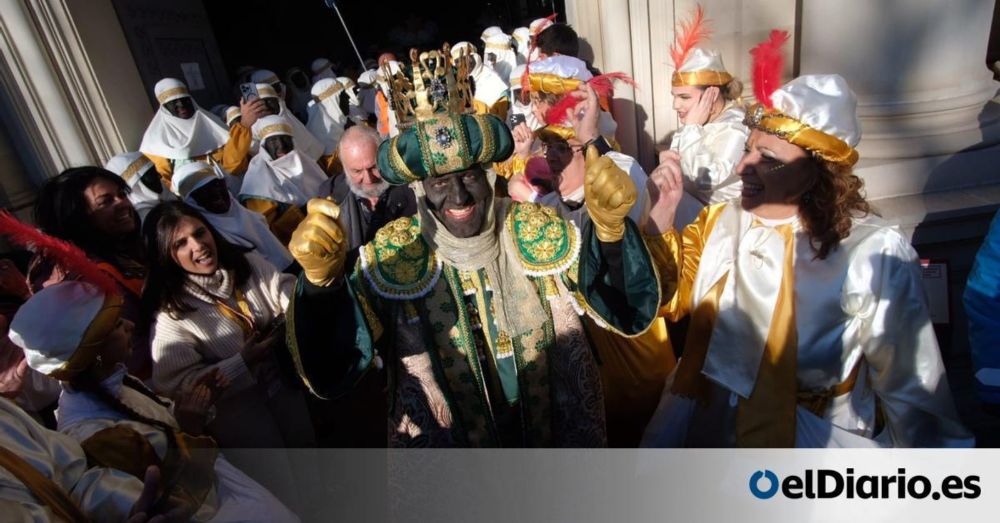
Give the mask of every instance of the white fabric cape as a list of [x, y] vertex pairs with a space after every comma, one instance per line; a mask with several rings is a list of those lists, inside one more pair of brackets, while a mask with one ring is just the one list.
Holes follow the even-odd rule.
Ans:
[[312, 198], [317, 197], [320, 193], [320, 185], [328, 178], [313, 158], [303, 154], [297, 149], [276, 160], [263, 148], [251, 160], [240, 193], [240, 200], [253, 199], [263, 199], [291, 205], [303, 206]]
[[144, 153], [176, 160], [182, 160], [207, 155], [224, 146], [229, 140], [229, 129], [215, 116], [204, 110], [194, 103], [195, 113], [190, 119], [177, 118], [161, 105], [155, 114], [143, 137], [139, 150]]

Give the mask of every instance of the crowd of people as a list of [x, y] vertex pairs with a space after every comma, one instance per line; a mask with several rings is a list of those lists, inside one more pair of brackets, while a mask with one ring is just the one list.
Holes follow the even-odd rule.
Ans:
[[295, 463], [269, 463], [268, 474], [249, 477], [225, 449], [343, 446], [508, 447], [961, 447], [975, 444], [956, 413], [923, 293], [916, 253], [899, 231], [881, 223], [864, 197], [862, 180], [852, 173], [861, 136], [854, 93], [838, 74], [803, 75], [781, 85], [782, 31], [754, 48], [753, 106], [743, 101], [743, 87], [703, 38], [706, 21], [700, 8], [674, 35], [672, 93], [680, 127], [650, 174], [615, 141], [614, 87], [630, 78], [598, 71], [579, 58], [579, 38], [570, 26], [542, 18], [507, 35], [498, 26], [484, 30], [481, 45], [462, 42], [397, 58], [387, 54], [355, 80], [337, 76], [326, 58], [313, 61], [311, 97], [296, 96], [271, 70], [244, 71], [238, 104], [204, 110], [181, 81], [167, 77], [156, 84], [157, 110], [138, 148], [98, 166], [73, 167], [50, 179], [39, 191], [34, 232], [13, 233], [21, 224], [6, 216], [0, 231], [34, 254], [23, 273], [10, 259], [0, 262], [3, 331], [0, 478], [24, 488], [2, 489], [0, 506], [35, 519], [142, 521], [152, 517], [209, 521], [296, 521]]

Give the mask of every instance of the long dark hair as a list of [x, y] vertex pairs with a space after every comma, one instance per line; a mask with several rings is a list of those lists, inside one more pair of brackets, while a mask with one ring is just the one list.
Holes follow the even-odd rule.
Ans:
[[[50, 179], [41, 187], [34, 211], [35, 222], [46, 233], [75, 244], [89, 254], [110, 262], [115, 260], [116, 256], [113, 250], [122, 239], [105, 237], [97, 233], [91, 223], [85, 191], [96, 180], [104, 180], [113, 184], [125, 195], [130, 194], [130, 188], [124, 180], [112, 172], [97, 166], [85, 166], [66, 169], [55, 177]], [[133, 241], [139, 246], [141, 238], [138, 226], [125, 242]], [[133, 208], [135, 223], [140, 223], [138, 215]]]
[[184, 286], [189, 276], [174, 260], [172, 254], [172, 240], [173, 232], [181, 218], [191, 218], [203, 223], [215, 242], [219, 267], [234, 272], [236, 288], [244, 286], [251, 276], [251, 267], [245, 256], [245, 251], [224, 239], [221, 235], [203, 216], [199, 211], [180, 201], [163, 202], [153, 208], [147, 216], [142, 228], [150, 265], [150, 271], [143, 293], [143, 301], [150, 310], [162, 310], [174, 316], [195, 310], [184, 303]]

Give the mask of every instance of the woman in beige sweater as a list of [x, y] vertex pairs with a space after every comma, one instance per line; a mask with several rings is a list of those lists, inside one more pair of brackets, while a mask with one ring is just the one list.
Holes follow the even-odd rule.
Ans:
[[[215, 438], [221, 448], [299, 448], [315, 446], [315, 437], [302, 390], [294, 381], [283, 381], [276, 358], [277, 350], [284, 350], [283, 316], [294, 288], [295, 277], [281, 273], [257, 254], [243, 252], [223, 239], [196, 210], [179, 201], [159, 205], [148, 216], [143, 230], [151, 258], [151, 269], [144, 295], [146, 302], [157, 308], [153, 329], [153, 384], [160, 393], [173, 397], [205, 374], [216, 369], [230, 382], [216, 404], [216, 417], [206, 426], [206, 432]], [[268, 465], [267, 476], [283, 475]], [[262, 463], [244, 464], [249, 473]], [[282, 488], [275, 485], [273, 490], [281, 496]], [[268, 478], [259, 477], [270, 488]]]

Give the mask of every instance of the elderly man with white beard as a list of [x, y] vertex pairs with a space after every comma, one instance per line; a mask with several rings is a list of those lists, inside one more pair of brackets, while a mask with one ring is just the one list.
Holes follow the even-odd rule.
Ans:
[[331, 178], [321, 189], [320, 194], [329, 194], [340, 207], [342, 223], [349, 248], [347, 262], [353, 265], [360, 247], [371, 241], [382, 226], [398, 218], [415, 215], [417, 211], [415, 196], [411, 188], [405, 185], [397, 186], [389, 185], [382, 177], [377, 164], [377, 152], [381, 139], [375, 130], [366, 126], [354, 126], [345, 131], [338, 146], [338, 153], [343, 165], [344, 175]]

